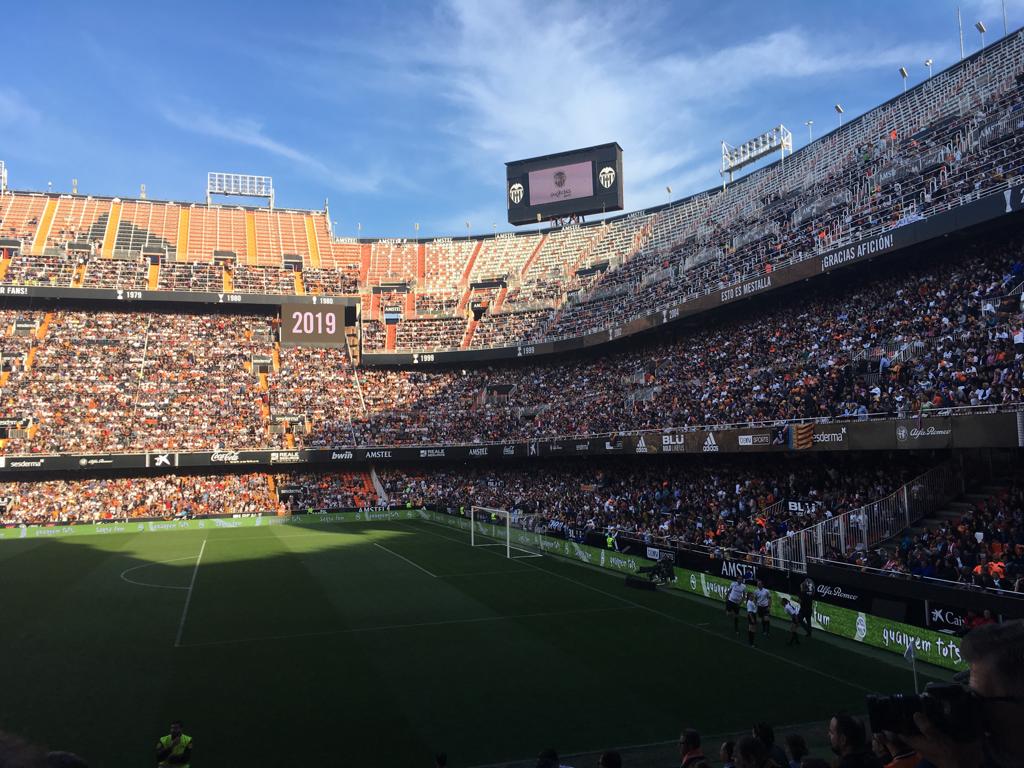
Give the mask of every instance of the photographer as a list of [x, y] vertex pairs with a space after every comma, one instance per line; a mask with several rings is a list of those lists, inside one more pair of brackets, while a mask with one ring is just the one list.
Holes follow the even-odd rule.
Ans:
[[1024, 768], [1024, 737], [1021, 727], [1024, 722], [1024, 619], [1001, 624], [989, 624], [974, 629], [963, 640], [961, 651], [970, 668], [970, 704], [976, 711], [980, 727], [978, 737], [973, 740], [956, 740], [950, 733], [933, 722], [922, 712], [916, 712], [912, 718], [920, 734], [900, 734], [900, 739], [939, 768]]

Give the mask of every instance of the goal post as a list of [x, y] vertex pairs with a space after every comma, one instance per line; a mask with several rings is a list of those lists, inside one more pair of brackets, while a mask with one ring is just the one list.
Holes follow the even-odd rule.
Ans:
[[509, 510], [473, 505], [470, 509], [470, 541], [471, 547], [490, 547], [503, 549], [506, 558], [511, 559], [543, 556], [537, 553], [513, 544], [513, 515]]

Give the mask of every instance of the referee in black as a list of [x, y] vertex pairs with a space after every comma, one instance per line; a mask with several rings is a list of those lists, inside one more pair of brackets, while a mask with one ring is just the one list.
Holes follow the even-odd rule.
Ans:
[[799, 623], [803, 626], [806, 636], [810, 638], [812, 630], [813, 599], [815, 587], [814, 583], [809, 577], [800, 584], [799, 603], [800, 601]]

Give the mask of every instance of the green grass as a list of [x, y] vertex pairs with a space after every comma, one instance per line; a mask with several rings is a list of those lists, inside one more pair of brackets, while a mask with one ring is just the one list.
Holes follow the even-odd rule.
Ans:
[[[446, 749], [455, 768], [528, 758], [550, 744], [564, 754], [672, 740], [685, 725], [710, 733], [744, 733], [759, 718], [778, 724], [823, 722], [834, 710], [862, 711], [866, 691], [908, 691], [910, 670], [821, 635], [797, 648], [787, 648], [781, 626], [755, 650], [745, 647], [718, 606], [674, 595], [626, 590], [620, 578], [552, 557], [509, 561], [496, 549], [468, 547], [468, 534], [428, 523], [352, 523], [312, 531], [290, 527], [122, 535], [63, 541], [18, 540], [0, 544], [1, 727], [51, 747], [78, 751], [95, 767], [151, 765], [153, 744], [172, 718], [181, 718], [196, 741], [194, 767], [330, 765], [431, 766], [431, 752]], [[597, 764], [589, 756], [574, 765]]]

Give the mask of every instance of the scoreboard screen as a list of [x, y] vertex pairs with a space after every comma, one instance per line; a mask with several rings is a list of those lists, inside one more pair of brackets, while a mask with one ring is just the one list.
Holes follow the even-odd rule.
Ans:
[[326, 347], [335, 346], [344, 346], [346, 342], [345, 325], [346, 306], [342, 305], [285, 304], [281, 305], [281, 345]]
[[616, 142], [599, 146], [506, 163], [508, 220], [511, 224], [518, 225], [571, 216], [618, 211], [623, 209], [622, 164], [622, 150]]

